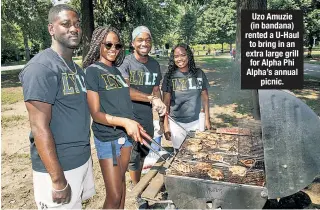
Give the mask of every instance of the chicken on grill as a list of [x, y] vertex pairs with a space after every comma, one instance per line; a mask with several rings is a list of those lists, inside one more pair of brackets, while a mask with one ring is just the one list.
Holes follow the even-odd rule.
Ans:
[[213, 179], [217, 180], [221, 180], [224, 179], [224, 176], [222, 171], [218, 169], [212, 168], [214, 169], [211, 169], [207, 172], [208, 176], [212, 178]]

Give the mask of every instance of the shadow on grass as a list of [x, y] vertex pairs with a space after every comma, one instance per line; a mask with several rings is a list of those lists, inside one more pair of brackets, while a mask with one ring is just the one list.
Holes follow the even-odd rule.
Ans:
[[292, 90], [292, 91], [297, 97], [303, 101], [319, 116], [320, 116], [320, 78], [318, 78], [310, 76], [305, 75], [304, 80], [304, 85], [302, 90]]
[[304, 62], [311, 64], [315, 64], [320, 65], [320, 51], [319, 54], [312, 53], [312, 58], [307, 58], [305, 53], [304, 57]]
[[13, 70], [11, 71], [2, 71], [1, 74], [1, 86], [2, 88], [19, 87], [21, 86], [21, 84], [19, 80], [18, 76], [21, 70]]
[[222, 120], [224, 122], [218, 122], [212, 124], [216, 127], [224, 127], [237, 126], [238, 124], [238, 119], [233, 116], [226, 114], [220, 114], [215, 117], [218, 118]]
[[229, 58], [221, 57], [223, 58], [215, 57], [204, 56], [202, 57], [200, 56], [196, 58], [196, 62], [200, 63], [204, 63], [206, 65], [213, 65], [214, 67], [218, 67], [227, 68], [233, 64], [235, 62]]
[[19, 65], [23, 65], [27, 63], [29, 61], [22, 60], [24, 61], [21, 61], [9, 62], [2, 65], [3, 66], [10, 66]]

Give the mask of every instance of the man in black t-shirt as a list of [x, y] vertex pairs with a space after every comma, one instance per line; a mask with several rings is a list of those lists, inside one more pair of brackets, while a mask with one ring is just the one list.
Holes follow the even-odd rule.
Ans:
[[[136, 121], [140, 123], [149, 135], [153, 136], [154, 131], [153, 124], [152, 108], [162, 115], [164, 115], [166, 111], [166, 106], [162, 103], [159, 85], [162, 78], [159, 63], [154, 59], [148, 55], [152, 46], [152, 39], [151, 34], [148, 28], [144, 26], [138, 26], [132, 33], [132, 45], [134, 48], [134, 53], [127, 56], [126, 57], [119, 69], [129, 85], [130, 85], [130, 95], [133, 102], [133, 111]], [[148, 148], [143, 145], [134, 142], [129, 164], [130, 175], [133, 183], [134, 184], [138, 183], [140, 179], [144, 159], [147, 155], [149, 151]]]
[[79, 14], [72, 7], [62, 4], [50, 8], [48, 29], [52, 39], [52, 43], [51, 47], [39, 53], [31, 60], [27, 64], [19, 76], [23, 88], [24, 100], [28, 111], [31, 128], [30, 140], [31, 146], [31, 156], [33, 173], [34, 195], [36, 203], [39, 209], [48, 208], [62, 208], [66, 209], [77, 208], [81, 208], [81, 201], [90, 198], [95, 192], [93, 179], [90, 140], [90, 118], [86, 95], [86, 89], [84, 81], [84, 71], [72, 61], [72, 54], [75, 48], [77, 48], [80, 42], [82, 31], [80, 27]]

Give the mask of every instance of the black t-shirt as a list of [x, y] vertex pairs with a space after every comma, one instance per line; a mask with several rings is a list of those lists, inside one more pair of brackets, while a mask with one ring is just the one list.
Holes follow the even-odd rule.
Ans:
[[[134, 54], [129, 54], [124, 60], [122, 64], [119, 69], [125, 79], [129, 79], [131, 87], [136, 89], [142, 92], [147, 94], [151, 94], [154, 86], [159, 86], [162, 77], [159, 64], [156, 60], [149, 56], [147, 63], [141, 63], [135, 58]], [[150, 136], [153, 136], [154, 131], [153, 124], [152, 105], [148, 102], [141, 102], [133, 101], [133, 112], [136, 119], [144, 128]]]
[[199, 119], [199, 115], [201, 108], [201, 92], [209, 87], [209, 84], [205, 74], [201, 69], [198, 69], [197, 74], [197, 79], [191, 76], [189, 72], [180, 72], [178, 69], [174, 72], [168, 84], [167, 80], [168, 74], [164, 76], [162, 87], [162, 91], [171, 93], [170, 110], [170, 116], [174, 119], [179, 122], [185, 123], [189, 123]]
[[[110, 67], [106, 65], [101, 62], [96, 62], [85, 69], [86, 74], [85, 78], [87, 89], [97, 92], [99, 94], [100, 102], [100, 111], [114, 116], [122, 117], [126, 118], [133, 119], [132, 104], [129, 92], [129, 88], [123, 77], [118, 69], [114, 67]], [[93, 122], [92, 127], [94, 134], [99, 140], [104, 141], [111, 141], [117, 139], [126, 135], [125, 129], [122, 127], [113, 127]]]
[[[52, 111], [50, 127], [55, 143], [58, 159], [64, 171], [76, 168], [84, 164], [89, 158], [91, 154], [90, 143], [90, 116], [87, 103], [86, 90], [84, 79], [84, 73], [81, 68], [71, 62], [67, 62], [69, 68], [66, 65], [56, 52], [49, 48], [38, 54], [28, 62], [22, 72], [20, 73], [19, 78], [22, 84], [24, 97], [24, 101], [41, 101], [52, 105]], [[33, 170], [41, 172], [47, 172], [39, 156], [32, 133], [30, 135], [32, 164]], [[75, 65], [78, 71], [75, 74]], [[74, 72], [68, 69], [71, 68]]]

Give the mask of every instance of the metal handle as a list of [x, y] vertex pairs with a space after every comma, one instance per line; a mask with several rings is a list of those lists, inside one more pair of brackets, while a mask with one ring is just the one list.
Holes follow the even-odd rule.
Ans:
[[172, 164], [163, 157], [162, 156], [160, 153], [153, 148], [152, 148], [150, 144], [146, 142], [148, 141], [144, 140], [143, 139], [143, 144], [151, 150], [163, 160], [169, 164], [170, 165]]
[[141, 136], [155, 144], [162, 150], [166, 152], [171, 156], [173, 156], [171, 152], [170, 152], [165, 149], [159, 144], [144, 131], [142, 130], [140, 130], [140, 134], [143, 135]]
[[166, 112], [166, 116], [174, 123], [186, 132], [186, 135], [192, 138], [194, 136], [190, 135], [189, 131], [188, 131], [182, 126], [177, 122], [167, 113]]

